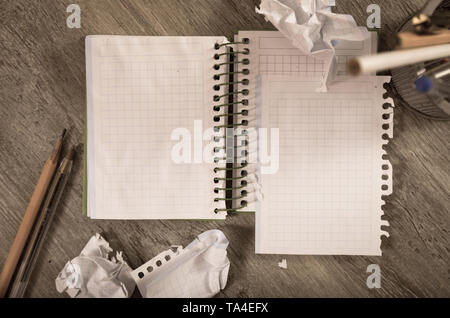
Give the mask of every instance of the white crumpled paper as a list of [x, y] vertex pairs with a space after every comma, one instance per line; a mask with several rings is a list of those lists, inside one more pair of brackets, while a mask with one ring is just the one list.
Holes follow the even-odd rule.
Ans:
[[113, 250], [109, 247], [109, 243], [98, 234], [91, 238], [82, 251], [79, 256], [68, 262], [55, 280], [57, 290], [61, 293], [65, 291], [73, 298], [125, 298], [131, 296], [135, 288], [135, 283], [130, 274], [131, 269], [123, 259], [121, 252], [117, 252], [116, 257], [108, 258], [108, 254]]
[[362, 41], [369, 37], [369, 31], [364, 27], [358, 27], [352, 16], [343, 14], [336, 14], [331, 12], [331, 7], [335, 5], [335, 0], [261, 0], [260, 9], [256, 8], [256, 12], [264, 15], [266, 19], [272, 23], [283, 35], [291, 41], [292, 45], [298, 48], [303, 54], [324, 60], [331, 59], [330, 68], [325, 71], [324, 83], [328, 84], [333, 79], [336, 73], [336, 59], [334, 47], [339, 40]]
[[283, 269], [287, 269], [287, 261], [286, 259], [282, 259], [279, 263], [278, 261], [278, 267], [279, 267]]
[[136, 269], [131, 274], [135, 280], [141, 295], [146, 298], [155, 297], [163, 297], [178, 298], [182, 297], [193, 298], [201, 298], [212, 297], [226, 286], [230, 263], [227, 257], [227, 253], [226, 249], [229, 243], [224, 234], [219, 230], [209, 230], [199, 235], [196, 239], [183, 249], [180, 245], [174, 249], [170, 249], [161, 253], [148, 262]]

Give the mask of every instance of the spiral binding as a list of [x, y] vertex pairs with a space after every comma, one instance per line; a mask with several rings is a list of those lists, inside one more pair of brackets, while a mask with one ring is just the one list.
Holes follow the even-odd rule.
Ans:
[[[213, 131], [218, 132], [224, 127], [225, 130], [248, 126], [248, 120], [244, 119], [239, 122], [234, 121], [239, 116], [248, 116], [248, 110], [244, 109], [239, 112], [235, 111], [235, 106], [239, 104], [247, 106], [249, 101], [244, 97], [249, 95], [249, 90], [245, 88], [238, 90], [234, 90], [238, 85], [249, 86], [249, 80], [245, 78], [239, 81], [235, 80], [235, 76], [239, 74], [250, 75], [249, 69], [245, 68], [250, 62], [248, 58], [239, 59], [238, 56], [247, 55], [251, 52], [246, 47], [239, 51], [234, 51], [232, 45], [249, 45], [249, 38], [245, 38], [240, 42], [215, 43], [215, 51], [225, 46], [229, 49], [223, 53], [216, 53], [213, 59], [218, 60], [223, 56], [228, 56], [228, 61], [214, 64], [213, 69], [219, 71], [224, 67], [228, 66], [228, 71], [219, 72], [213, 76], [214, 80], [220, 80], [222, 76], [227, 76], [229, 80], [222, 83], [214, 85], [213, 89], [218, 92], [222, 86], [227, 86], [229, 91], [221, 95], [214, 95], [213, 100], [216, 104], [213, 107], [214, 112], [217, 112], [213, 119], [216, 124]], [[214, 193], [218, 194], [223, 192], [223, 196], [219, 196], [214, 199], [215, 202], [224, 201], [226, 204], [225, 208], [216, 208], [214, 212], [217, 213], [222, 212], [233, 213], [247, 206], [246, 196], [247, 192], [246, 188], [248, 184], [246, 167], [248, 162], [244, 159], [239, 166], [234, 166], [234, 159], [232, 163], [226, 163], [226, 167], [218, 167], [214, 168], [214, 173], [224, 172], [225, 176], [219, 176], [214, 178], [214, 184], [224, 181], [225, 187], [214, 187]], [[222, 139], [227, 139], [226, 132], [224, 135], [214, 137], [214, 141], [218, 142]], [[226, 150], [226, 146], [214, 147], [214, 153], [218, 153], [222, 150]], [[227, 156], [223, 157], [215, 157], [214, 162], [218, 164], [220, 161], [227, 160]], [[233, 208], [232, 202], [236, 200], [241, 200], [239, 207]], [[245, 66], [240, 72], [234, 68], [238, 64]], [[239, 176], [233, 176], [233, 171], [240, 170], [241, 172]], [[232, 193], [240, 190], [240, 195], [233, 197]], [[239, 146], [235, 146], [235, 149], [243, 146], [246, 144]], [[246, 133], [245, 128], [241, 134]]]
[[[392, 178], [392, 166], [388, 158], [388, 155], [386, 151], [383, 147], [389, 143], [389, 140], [393, 138], [393, 128], [394, 120], [393, 122], [394, 110], [394, 102], [392, 98], [383, 98], [382, 102], [381, 119], [382, 145], [380, 153], [381, 155], [381, 164], [382, 174], [380, 180], [381, 193], [383, 197], [379, 199], [380, 208], [380, 215], [381, 217], [385, 216], [384, 212], [382, 207], [387, 203], [382, 198], [389, 195], [393, 192], [392, 185], [393, 187]], [[389, 237], [389, 233], [387, 227], [389, 227], [389, 222], [385, 219], [382, 218], [380, 222], [382, 236]], [[380, 87], [385, 85], [380, 81]], [[384, 94], [388, 93], [385, 89]], [[381, 237], [380, 239], [380, 245], [381, 243]]]

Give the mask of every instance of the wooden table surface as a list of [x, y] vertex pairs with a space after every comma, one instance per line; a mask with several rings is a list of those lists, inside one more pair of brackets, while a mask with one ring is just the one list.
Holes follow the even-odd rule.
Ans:
[[[90, 237], [97, 232], [102, 233], [115, 249], [123, 250], [131, 267], [135, 268], [173, 244], [187, 244], [205, 230], [217, 228], [223, 231], [230, 241], [228, 251], [231, 267], [227, 287], [218, 297], [385, 297], [450, 296], [449, 207], [449, 193], [450, 123], [426, 120], [398, 104], [395, 110], [394, 138], [387, 148], [394, 172], [394, 193], [387, 200], [385, 212], [390, 223], [390, 238], [382, 240], [383, 257], [341, 256], [300, 256], [254, 255], [254, 215], [240, 215], [227, 218], [226, 222], [170, 221], [113, 221], [91, 220], [82, 215], [82, 195], [83, 155], [80, 147], [74, 169], [60, 208], [51, 227], [26, 295], [32, 297], [64, 297], [56, 291], [54, 280], [67, 261], [77, 256]], [[83, 144], [85, 96], [85, 36], [91, 34], [149, 35], [224, 35], [231, 38], [238, 30], [274, 29], [254, 9], [259, 0], [187, 0], [85, 1], [77, 0], [14, 1], [0, 0], [0, 266], [5, 260], [43, 165], [57, 137], [64, 127], [70, 127], [70, 144]], [[370, 3], [378, 3], [382, 9], [381, 49], [386, 49], [396, 29], [425, 2], [416, 0], [338, 0], [335, 12], [352, 14], [360, 25], [365, 25], [367, 16], [366, 9]], [[66, 7], [75, 2], [81, 6], [81, 29], [69, 29], [66, 25]], [[380, 264], [382, 277], [381, 289], [368, 289], [366, 285], [368, 264]], [[282, 257], [287, 259], [288, 269], [283, 271], [276, 265]]]

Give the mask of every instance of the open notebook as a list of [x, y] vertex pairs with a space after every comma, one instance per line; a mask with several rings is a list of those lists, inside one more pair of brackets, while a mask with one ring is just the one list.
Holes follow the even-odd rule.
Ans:
[[[215, 184], [214, 179], [220, 175], [213, 170], [220, 163], [214, 162], [214, 147], [221, 147], [225, 142], [220, 137], [215, 143], [213, 137], [224, 135], [223, 128], [215, 132], [206, 130], [214, 125], [213, 96], [226, 94], [228, 89], [226, 75], [215, 81], [212, 76], [218, 72], [212, 67], [227, 62], [227, 46], [214, 47], [227, 42], [225, 37], [168, 37], [124, 36], [87, 36], [86, 42], [87, 86], [87, 215], [92, 218], [107, 219], [224, 219], [226, 214], [225, 201], [217, 201], [213, 188], [222, 185], [223, 179]], [[228, 69], [227, 64], [219, 66], [224, 73]], [[215, 54], [221, 54], [218, 59], [214, 59]], [[216, 91], [213, 85], [220, 85]], [[227, 102], [226, 95], [221, 100]]]
[[[317, 93], [323, 83], [324, 73], [331, 61], [309, 58], [299, 53], [278, 31], [245, 31], [238, 34], [232, 44], [223, 37], [156, 37], [90, 36], [86, 39], [88, 101], [87, 106], [87, 214], [92, 218], [133, 219], [223, 219], [228, 212], [256, 212], [256, 252], [292, 254], [351, 254], [380, 255], [381, 225], [388, 223], [381, 220], [381, 196], [391, 192], [391, 170], [389, 162], [382, 157], [383, 134], [392, 138], [392, 109], [383, 98], [383, 84], [389, 78], [372, 76], [356, 80], [345, 77], [346, 58], [376, 51], [376, 37], [358, 43], [341, 41], [337, 47], [339, 83], [329, 87], [328, 93]], [[277, 135], [277, 164], [275, 153], [271, 153], [271, 135]], [[180, 143], [188, 131], [189, 147], [181, 150]], [[259, 128], [265, 128], [269, 137], [263, 145]]]

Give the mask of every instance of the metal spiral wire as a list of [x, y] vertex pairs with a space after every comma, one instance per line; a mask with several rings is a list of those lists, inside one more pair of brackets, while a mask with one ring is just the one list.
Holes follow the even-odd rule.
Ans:
[[[238, 56], [247, 55], [251, 52], [246, 47], [239, 51], [234, 51], [230, 46], [239, 44], [244, 45], [249, 45], [249, 38], [244, 38], [241, 42], [215, 43], [215, 50], [219, 50], [223, 46], [229, 47], [229, 50], [223, 53], [216, 53], [213, 58], [218, 61], [221, 56], [229, 56], [228, 61], [214, 64], [213, 69], [218, 71], [212, 78], [217, 81], [226, 75], [229, 80], [213, 86], [214, 91], [218, 91], [224, 86], [231, 88], [228, 92], [221, 95], [213, 95], [213, 102], [217, 103], [213, 106], [213, 110], [216, 114], [213, 118], [215, 123], [214, 131], [219, 132], [223, 127], [225, 130], [248, 126], [248, 120], [244, 119], [238, 122], [234, 121], [237, 116], [248, 117], [248, 110], [235, 111], [234, 106], [240, 104], [243, 106], [248, 106], [248, 101], [245, 97], [249, 95], [249, 90], [245, 88], [238, 90], [233, 89], [238, 85], [246, 86], [249, 85], [249, 79], [245, 78], [239, 81], [234, 80], [234, 76], [238, 74], [249, 75], [250, 71], [244, 66], [251, 64], [248, 58], [239, 59]], [[240, 200], [239, 206], [234, 208], [225, 207], [221, 209], [216, 208], [214, 213], [225, 212], [233, 213], [247, 206], [246, 196], [247, 192], [246, 188], [248, 184], [246, 179], [247, 175], [247, 161], [243, 160], [239, 166], [234, 165], [234, 159], [233, 163], [224, 167], [214, 167], [214, 173], [218, 174], [222, 172], [224, 176], [219, 175], [213, 179], [215, 184], [224, 181], [225, 187], [214, 187], [214, 193], [223, 195], [219, 196], [214, 199], [215, 202], [224, 201], [225, 203]], [[222, 160], [227, 160], [227, 156], [223, 157], [214, 156], [214, 162], [218, 164]], [[215, 142], [219, 142], [223, 139], [226, 140], [227, 136], [225, 135], [213, 137]], [[222, 150], [226, 150], [226, 146], [214, 147], [214, 153], [218, 153]], [[240, 71], [235, 71], [235, 65], [239, 64], [245, 67]], [[230, 67], [228, 71], [219, 72], [224, 67]], [[233, 172], [240, 170], [239, 176], [233, 176]], [[247, 156], [247, 151], [243, 151], [240, 158]], [[230, 195], [228, 197], [226, 193], [232, 193], [238, 192], [237, 196]], [[247, 145], [247, 140], [241, 146], [235, 146], [235, 149]]]

